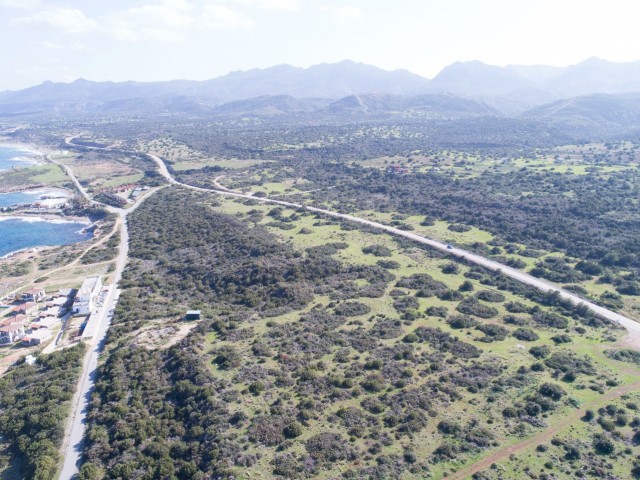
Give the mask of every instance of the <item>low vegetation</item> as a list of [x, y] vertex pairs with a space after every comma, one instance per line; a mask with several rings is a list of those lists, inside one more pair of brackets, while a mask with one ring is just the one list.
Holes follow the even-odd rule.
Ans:
[[[93, 399], [82, 478], [230, 478], [259, 472], [278, 478], [340, 477], [345, 478], [439, 478], [455, 467], [498, 450], [499, 445], [535, 434], [616, 388], [622, 380], [605, 357], [595, 362], [581, 352], [615, 333], [610, 324], [549, 294], [545, 295], [498, 274], [459, 263], [454, 270], [444, 255], [295, 210], [265, 208], [253, 201], [234, 202], [173, 188], [150, 197], [131, 217], [131, 261], [122, 284], [124, 290], [109, 337], [107, 357]], [[205, 317], [187, 338], [167, 349], [140, 348], [133, 341], [138, 330], [151, 322], [175, 322], [190, 307], [201, 309]], [[570, 338], [570, 342], [551, 340], [561, 334]], [[518, 348], [525, 341], [529, 350]]]

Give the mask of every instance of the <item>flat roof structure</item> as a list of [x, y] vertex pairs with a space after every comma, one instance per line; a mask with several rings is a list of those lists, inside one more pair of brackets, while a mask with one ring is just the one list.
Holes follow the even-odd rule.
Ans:
[[100, 276], [91, 276], [84, 279], [83, 283], [78, 292], [78, 296], [87, 295], [91, 295], [100, 280]]

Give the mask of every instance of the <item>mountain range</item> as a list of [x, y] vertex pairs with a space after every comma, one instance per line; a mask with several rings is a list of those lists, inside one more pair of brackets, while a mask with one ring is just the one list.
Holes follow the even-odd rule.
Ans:
[[321, 64], [304, 69], [286, 65], [235, 72], [206, 81], [181, 80], [158, 82], [94, 82], [81, 79], [71, 83], [57, 83], [49, 82], [19, 91], [0, 92], [0, 117], [34, 115], [174, 113], [220, 115], [302, 115], [312, 113], [327, 115], [412, 115], [430, 118], [442, 118], [495, 115], [528, 117], [553, 121], [570, 116], [575, 125], [601, 121], [610, 124], [639, 119], [640, 108], [637, 99], [632, 93], [640, 92], [640, 62], [618, 63], [592, 58], [578, 64], [565, 67], [511, 65], [504, 67], [488, 65], [479, 61], [457, 62], [445, 68], [431, 80], [405, 70], [387, 71], [373, 66], [347, 61], [334, 64]]

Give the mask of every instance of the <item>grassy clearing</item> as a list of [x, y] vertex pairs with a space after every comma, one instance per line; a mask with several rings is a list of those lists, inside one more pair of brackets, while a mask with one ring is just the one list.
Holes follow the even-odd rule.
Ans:
[[177, 171], [181, 171], [195, 169], [201, 169], [207, 167], [219, 167], [226, 170], [233, 170], [246, 168], [267, 163], [267, 161], [246, 159], [248, 160], [234, 159], [221, 159], [212, 158], [208, 159], [196, 159], [179, 161], [172, 164], [172, 168]]
[[14, 188], [18, 187], [25, 188], [36, 185], [56, 186], [60, 186], [66, 183], [68, 179], [61, 169], [57, 166], [53, 164], [45, 164], [8, 171], [0, 172], [0, 188]]
[[108, 179], [101, 183], [101, 187], [116, 187], [121, 185], [134, 184], [140, 182], [145, 175], [142, 173], [137, 173], [137, 174], [118, 176], [112, 177]]

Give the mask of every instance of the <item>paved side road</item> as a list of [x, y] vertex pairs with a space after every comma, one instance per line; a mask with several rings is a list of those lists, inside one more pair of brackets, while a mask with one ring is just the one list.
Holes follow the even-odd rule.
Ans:
[[242, 198], [299, 209], [303, 209], [328, 216], [340, 218], [388, 232], [394, 235], [406, 238], [418, 243], [429, 246], [481, 266], [494, 270], [499, 270], [504, 274], [520, 282], [534, 287], [546, 292], [557, 291], [561, 297], [570, 301], [576, 305], [583, 304], [595, 313], [610, 320], [618, 323], [628, 330], [630, 344], [640, 349], [640, 323], [591, 302], [550, 282], [535, 277], [524, 272], [457, 247], [453, 247], [444, 243], [373, 221], [350, 215], [328, 210], [285, 201], [255, 197], [250, 194], [244, 194], [232, 191], [220, 185], [220, 189], [207, 189], [193, 186], [179, 182], [171, 176], [162, 160], [155, 155], [147, 154], [158, 166], [161, 174], [170, 182], [190, 189], [203, 192], [216, 193], [220, 195]]

